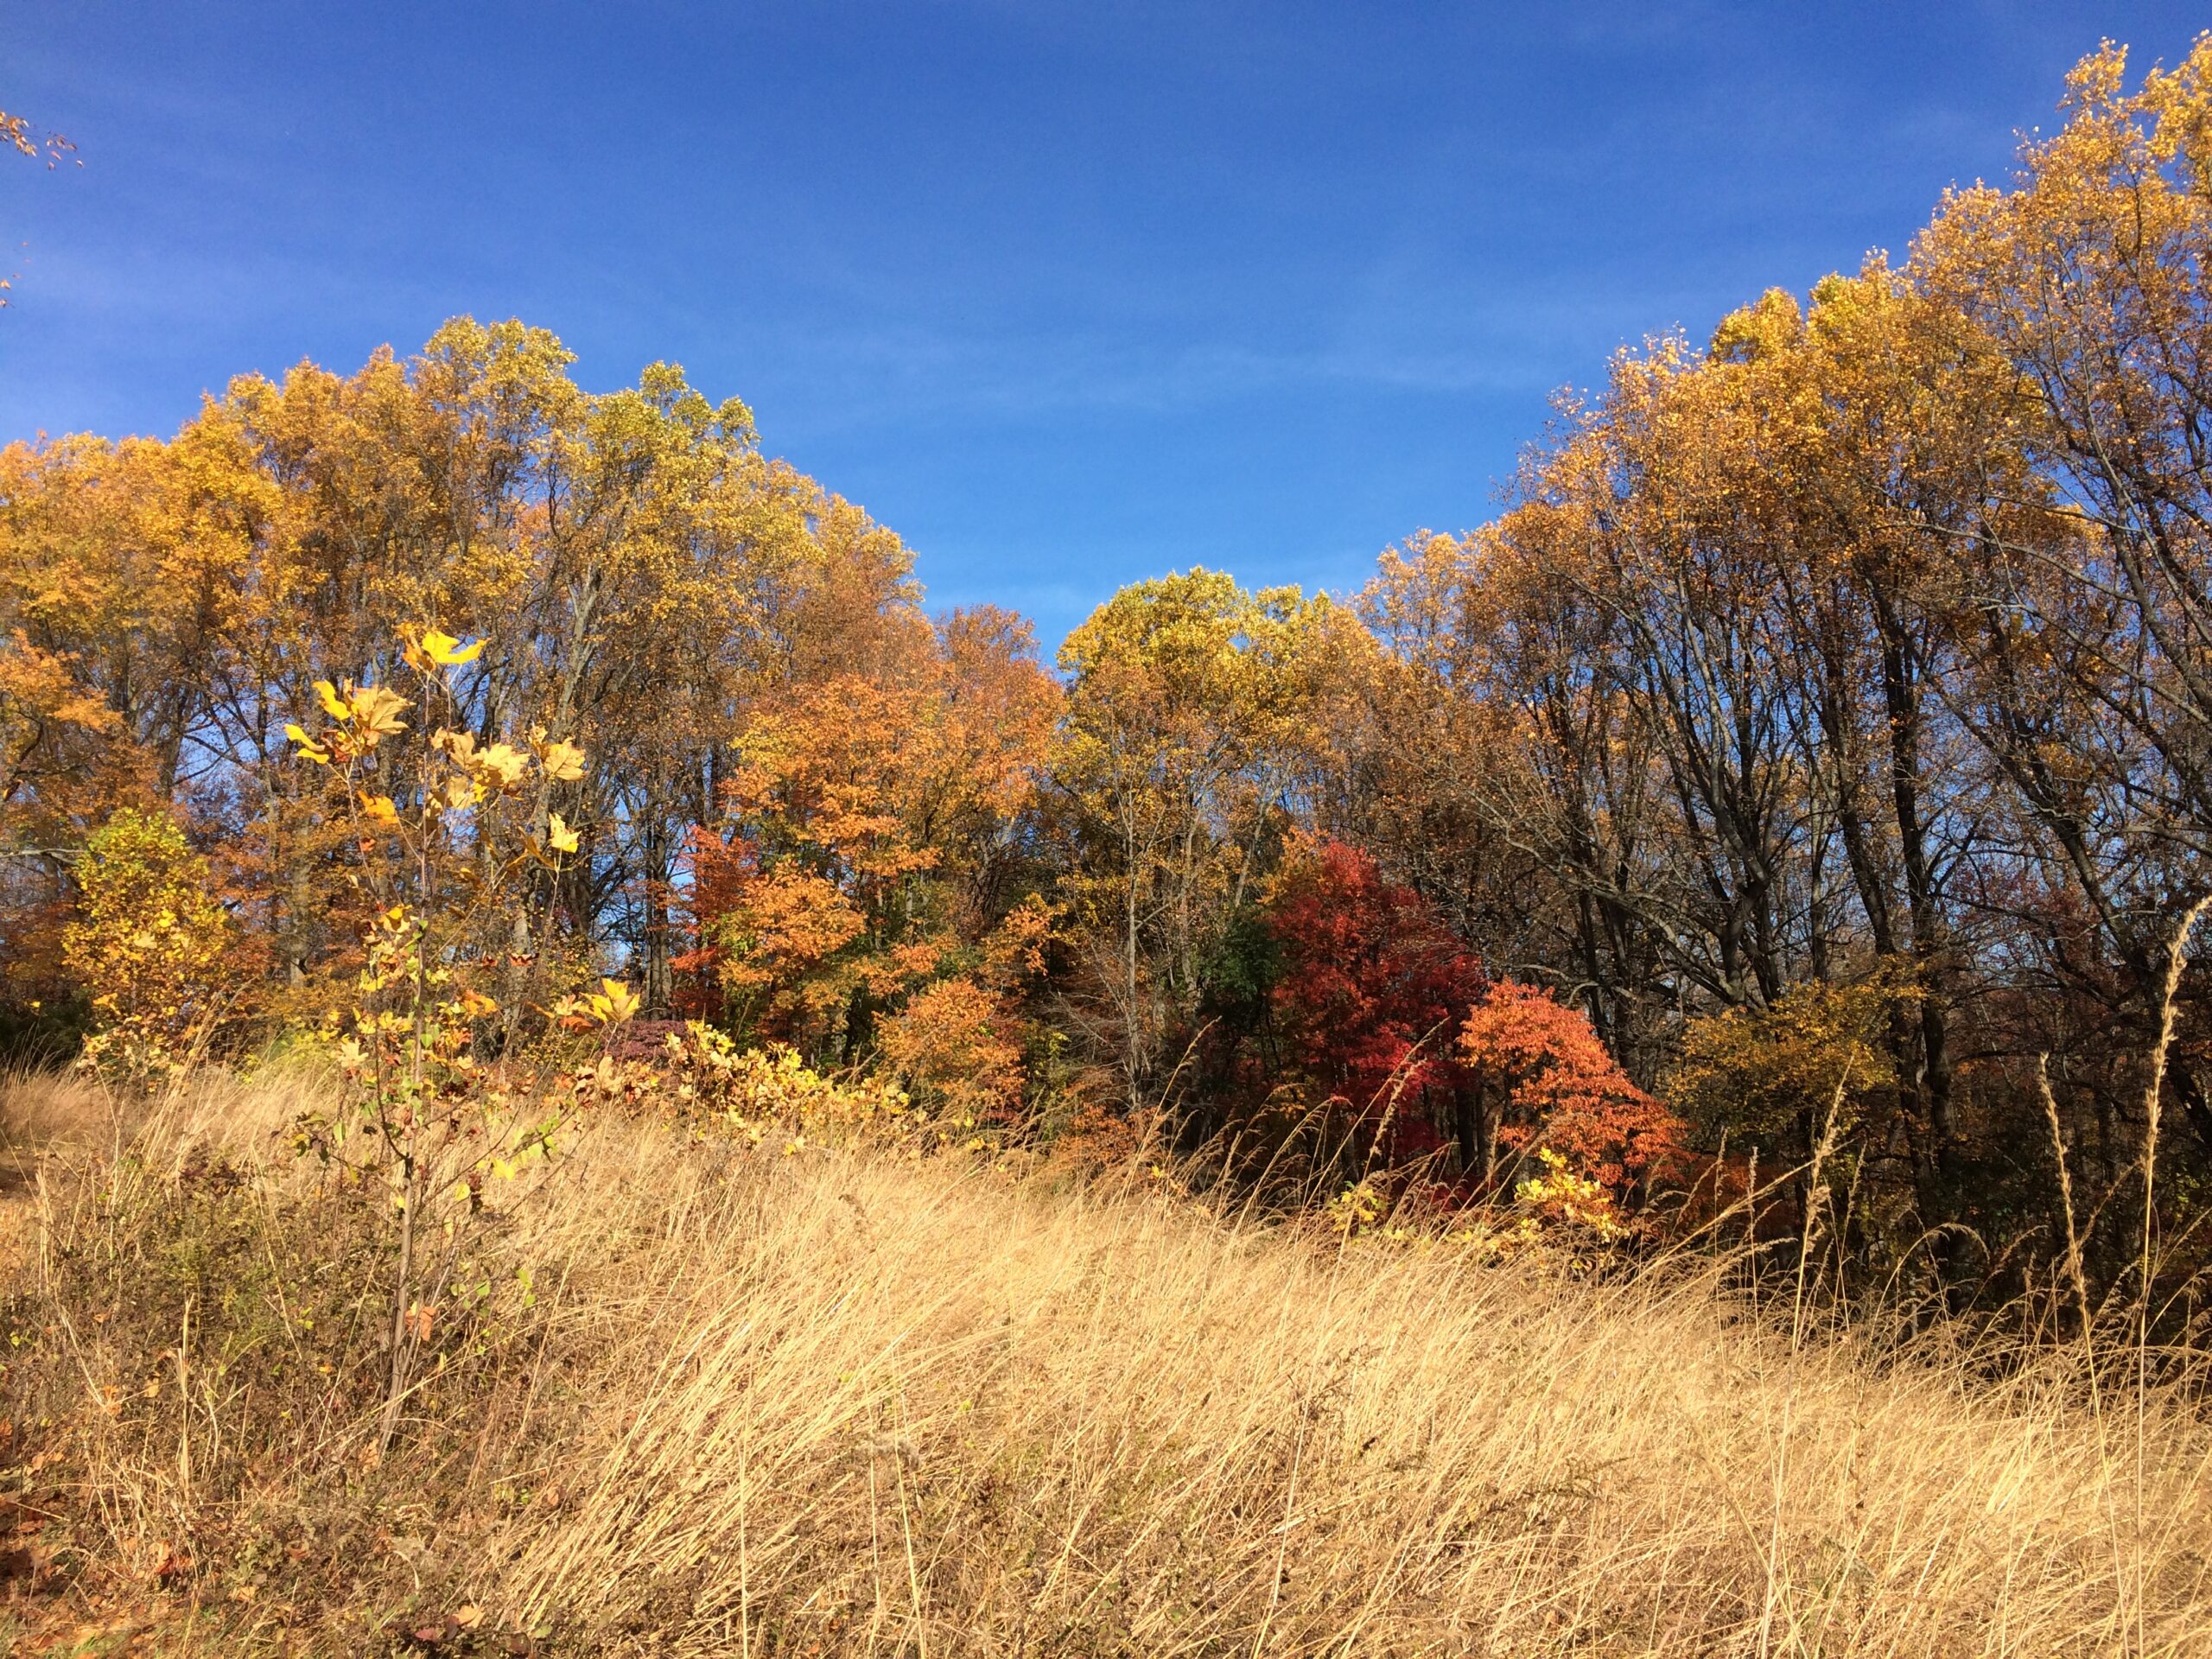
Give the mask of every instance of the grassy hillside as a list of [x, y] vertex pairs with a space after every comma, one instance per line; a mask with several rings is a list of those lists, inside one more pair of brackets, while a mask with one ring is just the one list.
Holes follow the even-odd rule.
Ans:
[[19, 1651], [1039, 1655], [2212, 1654], [2212, 1427], [2181, 1393], [2090, 1389], [2077, 1354], [2007, 1367], [1936, 1338], [1880, 1361], [1848, 1339], [1803, 1344], [1719, 1287], [1709, 1263], [1595, 1283], [1529, 1264], [1485, 1268], [1452, 1246], [1353, 1243], [1218, 1215], [1129, 1174], [1005, 1171], [887, 1151], [747, 1148], [610, 1116], [504, 1192], [455, 1244], [428, 1342], [437, 1357], [386, 1457], [377, 1454], [388, 1201], [292, 1156], [285, 1132], [305, 1085], [209, 1077], [137, 1121], [77, 1084], [18, 1083], [4, 1101], [20, 1179], [8, 1183], [7, 1618]]

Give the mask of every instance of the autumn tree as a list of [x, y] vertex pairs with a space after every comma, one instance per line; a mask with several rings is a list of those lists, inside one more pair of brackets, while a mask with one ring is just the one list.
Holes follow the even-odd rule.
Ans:
[[1204, 995], [1206, 965], [1230, 921], [1255, 902], [1288, 825], [1307, 812], [1369, 636], [1341, 607], [1289, 588], [1249, 593], [1224, 575], [1197, 569], [1124, 588], [1069, 636], [1058, 658], [1070, 685], [1051, 779], [1081, 969], [1071, 1009], [1092, 1051], [1114, 1069], [1121, 1097], [1132, 1105], [1158, 1104]]
[[[669, 365], [649, 367], [635, 388], [593, 397], [569, 378], [569, 354], [543, 330], [457, 319], [409, 360], [383, 352], [350, 377], [302, 365], [279, 380], [243, 377], [168, 442], [69, 439], [0, 452], [0, 839], [25, 855], [8, 862], [12, 918], [46, 913], [66, 885], [65, 853], [117, 798], [176, 801], [239, 874], [251, 917], [305, 1008], [321, 977], [354, 960], [363, 916], [344, 879], [349, 835], [329, 779], [289, 764], [284, 728], [318, 717], [317, 682], [382, 683], [397, 671], [405, 630], [427, 615], [496, 643], [454, 677], [455, 723], [480, 745], [563, 744], [594, 758], [588, 769], [534, 772], [527, 809], [481, 849], [486, 861], [508, 859], [556, 812], [585, 836], [573, 862], [514, 886], [481, 945], [526, 960], [525, 936], [577, 960], [636, 956], [656, 1006], [668, 1001], [679, 861], [691, 825], [709, 821], [753, 709], [791, 683], [880, 656], [914, 607], [910, 561], [898, 538], [787, 465], [761, 456], [743, 404], [709, 403]], [[385, 792], [404, 794], [421, 757], [401, 750], [383, 760]]]
[[1329, 1096], [1351, 1107], [1393, 1153], [1420, 1154], [1454, 1132], [1476, 1080], [1462, 1063], [1457, 1039], [1461, 1024], [1487, 988], [1481, 963], [1417, 893], [1382, 878], [1373, 856], [1332, 840], [1299, 842], [1270, 887], [1265, 920], [1280, 968], [1270, 996], [1289, 1068]]
[[918, 1086], [973, 1110], [1007, 1111], [1019, 1095], [1021, 1025], [1016, 995], [1033, 964], [1041, 915], [1024, 870], [1037, 784], [1058, 701], [1024, 624], [999, 612], [957, 612], [933, 626], [912, 612], [878, 658], [762, 700], [745, 728], [739, 755], [721, 791], [721, 815], [694, 839], [691, 859], [700, 947], [683, 964], [707, 976], [737, 1027], [785, 1040], [822, 1060], [852, 1065], [878, 1046]]
[[[2198, 438], [2210, 405], [2197, 368], [2212, 334], [2204, 257], [2212, 242], [2204, 136], [2212, 108], [2212, 37], [2201, 37], [2182, 61], [2126, 90], [2125, 50], [2107, 45], [2069, 76], [2063, 129], [2024, 148], [2016, 183], [1955, 192], [1916, 248], [1911, 272], [1922, 289], [1978, 327], [2009, 372], [2021, 438], [2063, 524], [2039, 536], [2007, 537], [1976, 548], [1983, 570], [1964, 639], [1971, 671], [1961, 702], [2018, 805], [2031, 861], [2020, 874], [2070, 913], [2039, 953], [2044, 970], [2088, 1020], [2045, 1033], [2066, 1089], [2101, 1092], [2096, 1028], [2121, 1028], [2139, 1047], [2148, 1039], [2177, 907], [2212, 881], [2212, 800], [2201, 759], [2212, 723], [2206, 582], [2212, 578], [2212, 486]], [[2190, 1048], [2177, 1077], [2181, 1116], [2212, 1153], [2212, 1095]]]
[[1462, 1169], [1482, 1187], [1498, 1179], [1501, 1155], [1518, 1159], [1541, 1147], [1559, 1154], [1579, 1176], [1599, 1182], [1621, 1201], [1640, 1204], [1657, 1185], [1686, 1173], [1687, 1149], [1683, 1124], [1669, 1108], [1634, 1084], [1599, 1041], [1586, 1018], [1542, 988], [1503, 979], [1491, 987], [1464, 1022], [1459, 1039], [1461, 1062], [1474, 1077], [1458, 1127]]
[[232, 957], [238, 944], [230, 917], [211, 895], [208, 861], [191, 848], [175, 820], [162, 813], [123, 807], [90, 836], [74, 869], [77, 904], [61, 938], [66, 965], [89, 993], [95, 1027], [81, 1062], [133, 1084], [165, 1080], [202, 1050], [250, 980]]

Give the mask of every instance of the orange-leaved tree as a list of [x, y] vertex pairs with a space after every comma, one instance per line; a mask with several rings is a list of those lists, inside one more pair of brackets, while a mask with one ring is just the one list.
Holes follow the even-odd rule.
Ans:
[[1654, 1184], [1675, 1175], [1686, 1158], [1683, 1125], [1669, 1108], [1634, 1084], [1600, 1042], [1584, 1014], [1562, 1003], [1548, 989], [1504, 978], [1491, 986], [1468, 1016], [1459, 1039], [1462, 1060], [1478, 1079], [1460, 1128], [1461, 1157], [1469, 1173], [1486, 1184], [1497, 1177], [1500, 1155], [1548, 1148], [1565, 1158], [1574, 1173], [1601, 1184], [1617, 1200], [1633, 1207], [1649, 1197]]
[[817, 1062], [854, 1065], [878, 1050], [934, 1103], [989, 1114], [1019, 1099], [1020, 1023], [1013, 1004], [1020, 982], [1039, 965], [1041, 907], [1023, 890], [1028, 815], [1058, 698], [1020, 624], [998, 613], [959, 613], [908, 634], [906, 652], [889, 661], [795, 684], [759, 708], [745, 730], [739, 761], [722, 789], [722, 823], [695, 834], [690, 862], [700, 946], [678, 964], [703, 976], [730, 1025], [753, 1039], [788, 1042]]

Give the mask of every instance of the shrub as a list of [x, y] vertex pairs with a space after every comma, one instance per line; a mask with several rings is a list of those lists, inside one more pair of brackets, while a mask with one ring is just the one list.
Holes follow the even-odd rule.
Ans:
[[1503, 1099], [1497, 1144], [1516, 1149], [1547, 1147], [1561, 1156], [1576, 1178], [1597, 1182], [1618, 1200], [1632, 1200], [1647, 1192], [1654, 1182], [1675, 1175], [1685, 1157], [1682, 1124], [1671, 1109], [1636, 1085], [1611, 1056], [1583, 1014], [1563, 1004], [1542, 988], [1502, 979], [1469, 1015], [1459, 1039], [1463, 1061], [1481, 1076], [1484, 1095]]
[[191, 849], [179, 826], [165, 814], [124, 808], [90, 837], [76, 870], [77, 913], [62, 935], [65, 964], [89, 995], [95, 1031], [80, 1054], [80, 1063], [133, 1082], [171, 1076], [210, 1036], [226, 1010], [224, 965], [233, 944], [232, 919], [211, 895], [208, 861]]

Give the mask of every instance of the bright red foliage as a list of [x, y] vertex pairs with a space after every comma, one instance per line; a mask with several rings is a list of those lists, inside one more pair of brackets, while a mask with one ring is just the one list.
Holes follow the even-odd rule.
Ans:
[[1384, 880], [1370, 855], [1332, 840], [1323, 840], [1294, 860], [1277, 883], [1268, 925], [1283, 963], [1272, 1002], [1293, 1065], [1332, 1096], [1380, 1120], [1396, 1095], [1397, 1110], [1389, 1113], [1391, 1150], [1402, 1154], [1425, 1152], [1440, 1143], [1437, 1122], [1473, 1081], [1452, 1045], [1458, 1024], [1487, 984], [1484, 969], [1416, 892]]

